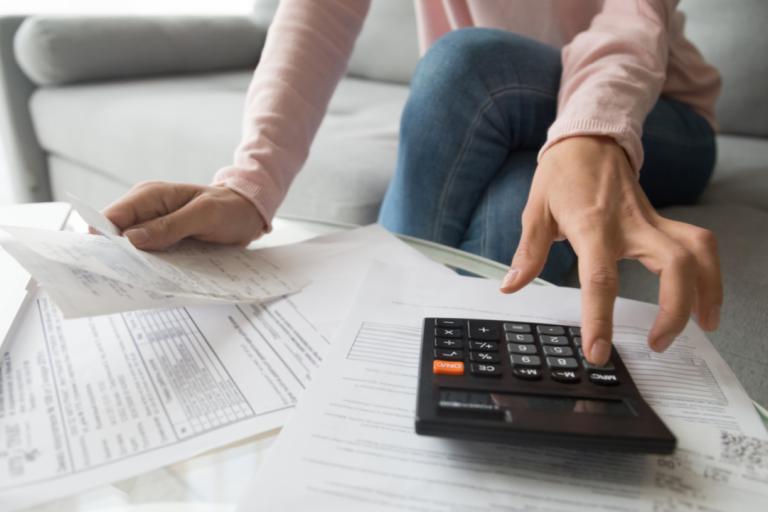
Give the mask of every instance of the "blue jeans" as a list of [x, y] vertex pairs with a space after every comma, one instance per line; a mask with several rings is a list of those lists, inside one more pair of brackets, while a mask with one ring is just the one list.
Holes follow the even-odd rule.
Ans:
[[[421, 60], [413, 77], [410, 95], [402, 115], [396, 172], [384, 199], [379, 220], [387, 229], [455, 247], [505, 263], [510, 262], [521, 236], [521, 212], [525, 206], [536, 165], [537, 154], [556, 115], [562, 56], [558, 49], [511, 33], [494, 29], [472, 28], [450, 32], [437, 41]], [[707, 121], [684, 104], [662, 96], [645, 120], [642, 140], [645, 158], [639, 181], [654, 207], [692, 203], [701, 195], [712, 173], [716, 151], [714, 133]], [[555, 283], [561, 282], [575, 262], [575, 255], [567, 241], [554, 243], [541, 277]]]

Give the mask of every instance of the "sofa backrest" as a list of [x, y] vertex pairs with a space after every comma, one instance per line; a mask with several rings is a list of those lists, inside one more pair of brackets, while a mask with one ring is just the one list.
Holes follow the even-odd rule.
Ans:
[[681, 7], [687, 17], [686, 34], [708, 60], [720, 70], [723, 78], [723, 90], [717, 106], [717, 115], [722, 133], [762, 137], [768, 137], [768, 60], [768, 32], [765, 27], [768, 20], [768, 0], [682, 0]]
[[[373, 0], [362, 31], [356, 43], [348, 68], [349, 75], [368, 79], [408, 84], [419, 57], [414, 5], [414, 0]], [[259, 24], [267, 26], [270, 22], [280, 0], [255, 0], [253, 15]]]
[[[723, 76], [723, 92], [716, 107], [722, 133], [768, 137], [768, 101], [764, 98], [768, 92], [768, 32], [764, 27], [768, 19], [768, 0], [682, 0], [681, 7], [687, 18], [686, 33], [709, 61], [718, 68]], [[351, 59], [348, 71], [350, 75], [379, 80], [407, 83], [418, 59], [418, 47], [413, 0], [373, 0], [371, 9]], [[269, 24], [279, 0], [256, 0], [254, 14], [260, 23]]]

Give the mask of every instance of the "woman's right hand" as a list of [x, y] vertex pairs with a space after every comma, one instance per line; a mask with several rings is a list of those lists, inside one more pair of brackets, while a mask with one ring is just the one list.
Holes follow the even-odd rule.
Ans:
[[161, 182], [144, 182], [135, 186], [125, 195], [102, 212], [111, 220], [136, 247], [145, 250], [162, 250], [185, 238], [191, 238], [214, 243], [244, 246], [262, 234], [266, 225], [260, 213], [252, 203], [236, 192], [223, 186], [207, 186]]

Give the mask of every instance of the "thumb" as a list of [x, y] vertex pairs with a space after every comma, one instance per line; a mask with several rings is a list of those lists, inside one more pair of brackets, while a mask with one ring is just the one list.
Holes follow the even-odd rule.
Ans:
[[520, 240], [509, 270], [503, 279], [500, 289], [503, 293], [513, 293], [519, 290], [536, 278], [541, 272], [546, 262], [550, 249], [555, 237], [547, 213], [537, 217], [531, 218], [524, 215], [523, 229]]
[[198, 233], [205, 218], [201, 209], [195, 202], [191, 202], [179, 209], [168, 214], [130, 228], [123, 233], [135, 247], [145, 250], [163, 250], [183, 239]]

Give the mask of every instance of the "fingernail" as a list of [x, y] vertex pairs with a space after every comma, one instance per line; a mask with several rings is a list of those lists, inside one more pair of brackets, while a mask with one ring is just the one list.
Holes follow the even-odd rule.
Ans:
[[664, 352], [671, 345], [675, 338], [674, 335], [667, 334], [660, 337], [653, 341], [651, 345], [654, 350], [658, 352]]
[[707, 317], [707, 328], [711, 330], [715, 329], [719, 326], [721, 313], [721, 305], [715, 305], [710, 308]]
[[502, 281], [501, 288], [507, 288], [511, 286], [515, 280], [519, 273], [519, 269], [511, 268], [504, 277]]
[[128, 238], [131, 243], [135, 246], [142, 244], [149, 239], [149, 235], [146, 229], [142, 228], [135, 229], [131, 229], [124, 232], [124, 236]]
[[604, 364], [609, 360], [611, 352], [611, 344], [603, 339], [597, 339], [593, 344], [590, 351], [590, 358], [592, 363], [597, 364]]

